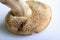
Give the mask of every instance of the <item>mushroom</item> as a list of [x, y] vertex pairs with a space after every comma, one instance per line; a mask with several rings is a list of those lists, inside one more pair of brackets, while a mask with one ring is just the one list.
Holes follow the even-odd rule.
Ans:
[[[7, 4], [9, 4], [9, 5], [11, 7], [12, 10], [6, 15], [5, 22], [6, 23], [7, 27], [12, 33], [14, 33], [14, 34], [19, 34], [19, 35], [29, 35], [34, 33], [37, 33], [43, 30], [43, 29], [45, 29], [49, 23], [51, 19], [51, 10], [49, 6], [44, 3], [41, 3], [42, 2], [34, 1], [34, 0], [23, 1], [23, 0], [14, 0], [12, 1], [12, 0], [10, 0], [10, 1], [6, 2]], [[11, 6], [11, 5], [13, 5]], [[15, 12], [15, 11], [17, 11]], [[12, 4], [11, 3], [12, 3]], [[17, 8], [16, 8], [17, 7]], [[12, 8], [13, 8], [13, 9]], [[20, 9], [19, 8], [20, 8]]]

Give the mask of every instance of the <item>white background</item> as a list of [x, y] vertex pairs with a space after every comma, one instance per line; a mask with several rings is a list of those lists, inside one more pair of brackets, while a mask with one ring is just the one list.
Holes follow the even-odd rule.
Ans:
[[5, 28], [4, 21], [6, 15], [9, 11], [10, 9], [2, 4], [0, 2], [0, 40], [60, 40], [60, 0], [41, 0], [39, 1], [44, 2], [49, 5], [50, 5], [52, 12], [52, 19], [49, 25], [46, 29], [39, 33], [28, 36], [21, 36], [15, 35], [11, 33]]

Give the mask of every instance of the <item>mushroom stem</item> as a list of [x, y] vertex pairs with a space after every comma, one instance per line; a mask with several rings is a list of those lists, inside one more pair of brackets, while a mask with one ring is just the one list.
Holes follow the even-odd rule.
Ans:
[[[1, 2], [8, 5], [12, 9], [12, 11], [15, 16], [17, 15], [17, 16], [23, 16], [23, 15], [27, 17], [29, 16], [32, 15], [32, 11], [24, 0], [18, 0], [18, 2], [16, 0], [0, 0], [0, 2]], [[18, 3], [19, 2], [19, 3]]]

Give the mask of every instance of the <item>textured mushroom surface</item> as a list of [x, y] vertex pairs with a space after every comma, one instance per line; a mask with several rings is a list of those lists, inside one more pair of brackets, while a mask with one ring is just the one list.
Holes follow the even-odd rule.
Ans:
[[[9, 30], [13, 33], [21, 35], [30, 35], [30, 34], [39, 32], [46, 28], [49, 23], [51, 19], [51, 10], [49, 6], [43, 3], [35, 1], [26, 1], [26, 2], [32, 11], [32, 15], [28, 17], [27, 15], [27, 17], [23, 15], [24, 16], [19, 16], [13, 15], [15, 14], [11, 11], [6, 15], [6, 19], [5, 20], [7, 26]], [[18, 13], [17, 12], [17, 14], [18, 14]]]

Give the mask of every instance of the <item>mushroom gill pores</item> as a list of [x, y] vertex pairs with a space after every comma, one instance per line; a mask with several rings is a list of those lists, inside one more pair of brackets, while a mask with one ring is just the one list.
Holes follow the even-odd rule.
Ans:
[[8, 14], [7, 13], [6, 20], [5, 21], [7, 26], [10, 31], [16, 34], [23, 35], [30, 35], [30, 34], [39, 32], [46, 28], [50, 21], [51, 17], [51, 11], [49, 6], [40, 2], [34, 1], [27, 1], [28, 6], [30, 7], [32, 11], [32, 15], [30, 17], [20, 16], [15, 16], [11, 10]]

